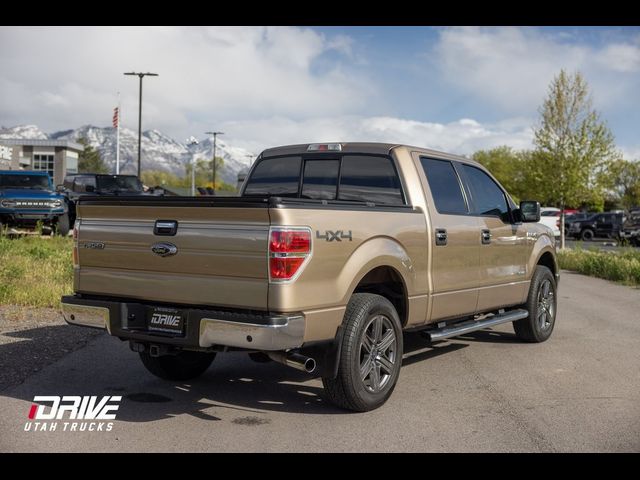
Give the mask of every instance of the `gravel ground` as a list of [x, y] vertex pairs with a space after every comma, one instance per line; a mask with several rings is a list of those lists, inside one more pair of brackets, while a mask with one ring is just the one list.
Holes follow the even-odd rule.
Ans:
[[84, 347], [92, 339], [105, 333], [103, 331], [67, 325], [64, 321], [59, 310], [50, 308], [38, 308], [8, 305], [0, 306], [0, 391], [23, 382], [31, 375], [50, 364], [54, 363], [69, 353]]

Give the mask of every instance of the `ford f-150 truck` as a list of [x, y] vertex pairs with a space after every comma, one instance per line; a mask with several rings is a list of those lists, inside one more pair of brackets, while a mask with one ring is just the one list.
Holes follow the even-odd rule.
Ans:
[[540, 205], [532, 200], [516, 206], [506, 191], [482, 165], [462, 157], [410, 146], [372, 143], [298, 144], [264, 150], [251, 168], [238, 198], [81, 197], [74, 232], [74, 295], [62, 297], [63, 315], [69, 324], [106, 328], [111, 335], [127, 341], [151, 373], [168, 380], [185, 380], [202, 374], [220, 352], [246, 350], [256, 361], [268, 358], [322, 377], [327, 399], [348, 410], [367, 411], [384, 404], [398, 381], [403, 353], [403, 331], [420, 330], [433, 342], [511, 321], [518, 338], [528, 343], [548, 340], [554, 328], [559, 273], [552, 230], [539, 223]]
[[0, 233], [4, 229], [12, 228], [33, 230], [39, 222], [61, 235], [66, 236], [71, 228], [68, 213], [68, 205], [65, 197], [55, 192], [51, 178], [46, 171], [0, 170]]

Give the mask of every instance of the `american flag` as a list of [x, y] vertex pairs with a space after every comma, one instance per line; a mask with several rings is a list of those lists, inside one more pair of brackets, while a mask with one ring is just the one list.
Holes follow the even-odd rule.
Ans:
[[119, 119], [119, 109], [117, 106], [115, 109], [114, 107], [113, 122], [113, 127], [116, 128], [118, 127]]

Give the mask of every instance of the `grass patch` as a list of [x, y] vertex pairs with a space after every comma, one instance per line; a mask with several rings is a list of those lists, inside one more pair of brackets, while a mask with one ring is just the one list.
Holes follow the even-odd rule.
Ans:
[[566, 249], [558, 252], [558, 259], [561, 268], [578, 272], [587, 275], [614, 281], [628, 285], [636, 286], [640, 286], [640, 250], [631, 248], [613, 252], [576, 249], [570, 250]]
[[73, 293], [72, 239], [67, 237], [59, 237], [43, 238], [36, 236], [29, 236], [12, 239], [0, 235], [0, 305], [10, 304], [27, 306], [48, 307], [58, 307], [60, 303], [60, 296]]

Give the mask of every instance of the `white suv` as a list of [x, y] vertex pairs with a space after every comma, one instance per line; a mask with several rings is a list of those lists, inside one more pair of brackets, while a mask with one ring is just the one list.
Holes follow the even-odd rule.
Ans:
[[541, 215], [539, 223], [549, 227], [553, 232], [554, 236], [559, 237], [560, 235], [560, 230], [558, 226], [558, 222], [561, 212], [560, 208], [550, 207], [541, 207]]

